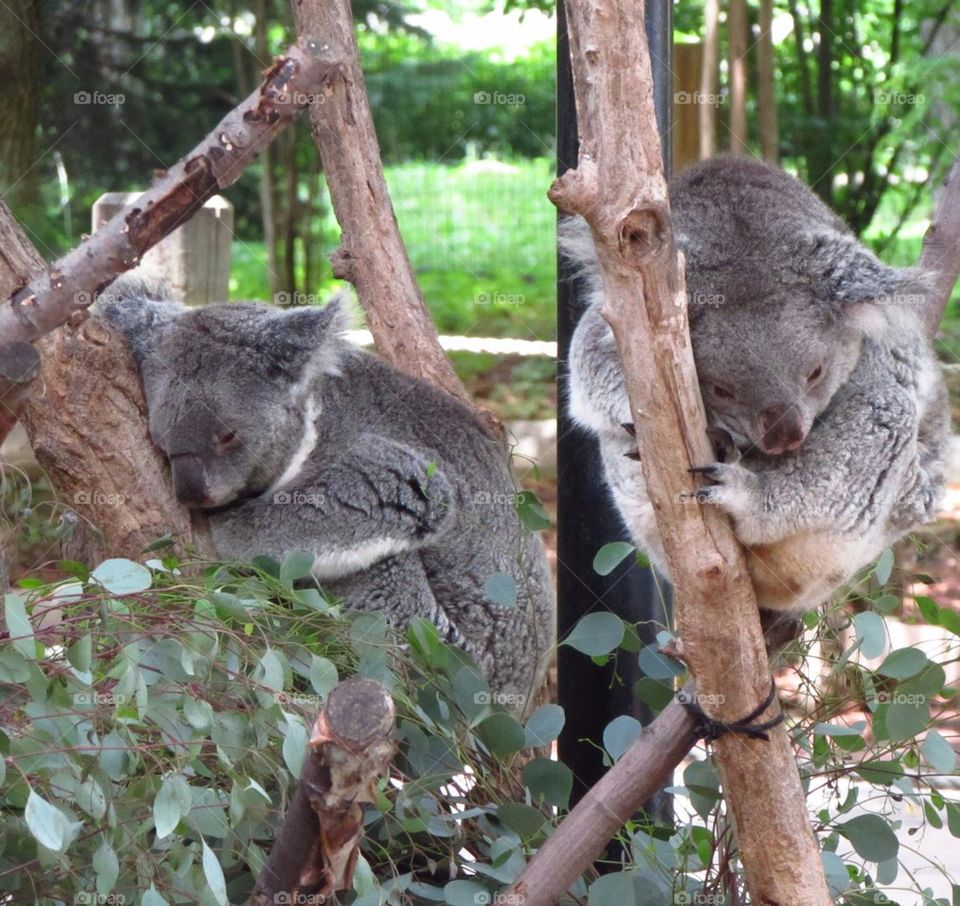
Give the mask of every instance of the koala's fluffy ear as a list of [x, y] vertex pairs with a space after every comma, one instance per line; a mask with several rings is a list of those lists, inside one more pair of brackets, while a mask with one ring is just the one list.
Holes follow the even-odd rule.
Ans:
[[273, 310], [266, 325], [263, 347], [270, 350], [292, 373], [299, 374], [302, 381], [308, 381], [314, 376], [340, 374], [340, 361], [350, 348], [343, 335], [357, 323], [356, 310], [348, 293], [339, 293], [322, 306], [304, 306], [283, 310]]
[[851, 234], [831, 232], [802, 235], [799, 239], [797, 269], [809, 276], [819, 297], [830, 306], [832, 315], [852, 324], [867, 333], [876, 333], [889, 325], [892, 312], [896, 310], [920, 310], [927, 301], [931, 287], [929, 277], [917, 268], [894, 268], [883, 263]]
[[140, 364], [149, 351], [160, 327], [180, 316], [189, 309], [175, 300], [169, 287], [160, 279], [149, 279], [125, 273], [99, 295], [91, 307], [92, 312], [103, 317], [122, 331], [130, 345], [136, 360]]

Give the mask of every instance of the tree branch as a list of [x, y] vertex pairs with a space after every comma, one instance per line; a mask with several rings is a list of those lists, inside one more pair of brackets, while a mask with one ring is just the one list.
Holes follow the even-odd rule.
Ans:
[[349, 0], [300, 0], [292, 5], [299, 34], [324, 34], [324, 53], [344, 63], [331, 81], [323, 103], [311, 107], [313, 134], [325, 170], [333, 207], [342, 231], [341, 246], [332, 257], [334, 275], [352, 282], [364, 309], [377, 351], [389, 363], [408, 374], [428, 381], [473, 405], [438, 341], [436, 330], [415, 278], [401, 238], [383, 174], [379, 148], [359, 60]]
[[596, 785], [589, 790], [546, 841], [508, 891], [498, 894], [498, 901], [526, 906], [554, 906], [580, 875], [589, 868], [609, 841], [624, 824], [669, 778], [671, 773], [696, 742], [694, 723], [689, 711], [674, 698], [655, 720], [643, 729], [638, 739]]
[[[653, 506], [673, 582], [682, 652], [699, 689], [699, 703], [713, 718], [736, 723], [767, 698], [770, 676], [756, 602], [743, 554], [725, 517], [714, 509], [691, 505], [696, 490], [687, 469], [712, 461], [688, 331], [682, 258], [674, 244], [653, 105], [653, 90], [648, 48], [642, 28], [644, 4], [621, 0], [598, 0], [589, 4], [569, 4], [570, 40], [582, 143], [579, 166], [556, 181], [549, 194], [562, 211], [583, 215], [591, 225], [602, 273], [605, 299], [604, 316], [611, 326], [623, 366], [639, 447], [647, 495]], [[753, 902], [821, 906], [830, 903], [818, 848], [809, 824], [799, 774], [785, 727], [777, 726], [766, 741], [726, 735], [715, 742], [715, 755]], [[776, 702], [758, 720], [768, 720], [779, 712]]]

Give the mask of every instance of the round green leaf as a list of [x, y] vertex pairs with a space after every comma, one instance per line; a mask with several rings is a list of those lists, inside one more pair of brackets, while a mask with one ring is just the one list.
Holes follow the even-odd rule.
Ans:
[[866, 658], [878, 658], [886, 648], [886, 633], [883, 618], [878, 614], [872, 611], [865, 611], [854, 616], [853, 622], [860, 645], [860, 649]]
[[517, 605], [517, 587], [515, 579], [510, 575], [503, 573], [494, 573], [484, 581], [484, 594], [487, 599], [500, 606], [511, 608]]
[[940, 773], [952, 773], [956, 765], [956, 754], [952, 747], [937, 730], [931, 729], [926, 736], [920, 750], [924, 758], [930, 766]]
[[325, 699], [339, 682], [338, 671], [336, 665], [326, 658], [312, 655], [310, 676], [311, 684], [317, 694]]
[[922, 672], [927, 666], [929, 662], [927, 657], [921, 650], [914, 648], [901, 648], [890, 653], [877, 670], [879, 674], [892, 678], [901, 679], [914, 676]]
[[14, 594], [6, 594], [4, 597], [6, 626], [13, 646], [24, 658], [36, 659], [37, 651], [32, 624], [26, 612], [25, 602], [23, 598]]
[[563, 809], [568, 808], [573, 782], [573, 773], [566, 765], [546, 758], [536, 758], [523, 768], [523, 781], [535, 802], [543, 801], [548, 805]]
[[99, 584], [109, 593], [118, 596], [142, 592], [150, 588], [152, 581], [152, 576], [149, 570], [145, 566], [125, 558], [114, 558], [103, 561], [91, 574], [91, 578]]
[[494, 756], [503, 759], [525, 747], [526, 739], [525, 732], [518, 722], [507, 713], [498, 712], [485, 719], [477, 728], [477, 733]]
[[282, 748], [284, 761], [293, 776], [299, 778], [303, 762], [305, 758], [308, 739], [308, 734], [305, 726], [298, 719], [288, 716], [287, 723], [287, 729]]
[[624, 633], [624, 625], [622, 620], [614, 614], [607, 612], [598, 612], [588, 614], [579, 620], [563, 643], [589, 656], [599, 656], [610, 653], [621, 643]]
[[636, 547], [626, 542], [618, 541], [603, 545], [594, 557], [593, 568], [596, 573], [602, 576], [608, 575], [636, 551]]
[[867, 861], [879, 863], [896, 857], [899, 845], [896, 835], [886, 820], [878, 815], [868, 814], [858, 816], [838, 826], [839, 832], [850, 841], [857, 853]]
[[73, 822], [55, 806], [31, 789], [27, 801], [24, 816], [28, 828], [36, 840], [45, 847], [55, 852], [64, 852], [76, 836], [82, 826], [82, 822]]
[[644, 647], [638, 654], [638, 665], [645, 675], [655, 680], [669, 680], [683, 673], [685, 668], [681, 662], [666, 655], [658, 649], [658, 644], [651, 644]]
[[310, 576], [316, 557], [313, 552], [302, 550], [295, 550], [287, 554], [280, 567], [280, 581], [285, 584], [291, 584], [296, 581]]
[[621, 715], [608, 723], [603, 732], [603, 746], [615, 762], [626, 752], [639, 736], [642, 730], [642, 725], [634, 718], [628, 715]]
[[558, 737], [565, 723], [565, 715], [564, 710], [560, 705], [548, 704], [540, 707], [530, 715], [525, 725], [526, 746], [531, 747], [545, 746]]
[[539, 810], [527, 805], [518, 803], [505, 803], [498, 806], [497, 811], [497, 816], [502, 823], [525, 840], [538, 834], [547, 820]]
[[879, 584], [884, 585], [889, 581], [894, 566], [895, 560], [893, 549], [887, 548], [880, 556], [875, 564], [874, 571], [876, 577]]
[[606, 874], [590, 885], [588, 895], [588, 906], [637, 906], [633, 874], [625, 872]]

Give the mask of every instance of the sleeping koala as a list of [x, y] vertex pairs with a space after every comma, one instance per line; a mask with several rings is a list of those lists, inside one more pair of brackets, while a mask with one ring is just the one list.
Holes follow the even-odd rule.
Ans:
[[[229, 560], [248, 560], [262, 553], [279, 559], [295, 549], [314, 553], [313, 574], [323, 588], [354, 609], [381, 612], [400, 627], [416, 616], [431, 619], [447, 642], [461, 646], [477, 661], [495, 690], [529, 698], [541, 678], [554, 638], [554, 604], [551, 578], [540, 540], [522, 528], [514, 507], [515, 492], [504, 448], [486, 433], [473, 412], [445, 392], [399, 372], [344, 340], [352, 318], [345, 300], [338, 297], [325, 306], [283, 310], [256, 303], [226, 303], [190, 310], [134, 278], [123, 278], [109, 289], [109, 301], [98, 308], [126, 335], [141, 371], [152, 438], [167, 456], [178, 501], [206, 512], [218, 555]], [[484, 594], [484, 581], [498, 572], [513, 577], [517, 590], [516, 607], [497, 605]]]
[[[699, 499], [727, 511], [743, 546], [761, 608], [800, 611], [817, 606], [910, 529], [933, 519], [944, 484], [944, 452], [950, 426], [943, 378], [916, 310], [927, 301], [923, 275], [882, 265], [814, 194], [784, 172], [759, 161], [722, 157], [691, 168], [670, 184], [670, 201], [676, 239], [685, 256], [691, 340], [711, 435], [724, 439], [728, 455], [698, 470], [714, 483], [701, 489]], [[570, 356], [570, 409], [577, 422], [598, 435], [608, 483], [620, 511], [656, 567], [667, 576], [665, 558], [639, 464], [628, 458], [635, 446], [623, 424], [632, 421], [612, 333], [601, 315], [602, 288], [590, 231], [583, 220], [569, 220], [562, 228], [562, 246], [590, 284], [589, 305], [575, 331]]]

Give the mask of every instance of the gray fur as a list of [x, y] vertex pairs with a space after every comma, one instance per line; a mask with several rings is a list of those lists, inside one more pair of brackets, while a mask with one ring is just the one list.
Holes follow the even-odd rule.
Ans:
[[[671, 209], [678, 243], [685, 255], [691, 338], [709, 424], [729, 435], [740, 452], [739, 461], [715, 464], [700, 498], [727, 511], [747, 552], [760, 606], [775, 609], [810, 608], [820, 603], [895, 540], [933, 517], [944, 486], [943, 457], [949, 429], [945, 387], [918, 313], [927, 300], [928, 288], [921, 273], [884, 266], [808, 189], [782, 171], [757, 161], [721, 158], [692, 167], [670, 185]], [[636, 527], [636, 542], [666, 576], [666, 564], [639, 464], [623, 457], [635, 445], [620, 424], [632, 421], [612, 335], [601, 315], [602, 289], [589, 227], [576, 219], [563, 225], [560, 244], [586, 281], [590, 302], [574, 334], [570, 358], [570, 408], [578, 422], [598, 435], [610, 490], [628, 526]]]
[[[198, 310], [143, 297], [135, 288], [122, 288], [102, 312], [127, 335], [141, 370], [148, 406], [151, 437], [170, 459], [176, 493], [185, 505], [206, 509], [219, 556], [244, 561], [262, 553], [279, 559], [294, 549], [315, 553], [314, 575], [323, 587], [353, 609], [381, 611], [401, 627], [416, 615], [432, 619], [448, 642], [460, 645], [477, 660], [495, 691], [528, 698], [542, 675], [555, 636], [552, 582], [540, 540], [522, 528], [514, 508], [515, 490], [503, 446], [486, 434], [475, 415], [445, 392], [395, 371], [377, 358], [349, 345], [342, 335], [351, 320], [344, 299], [286, 311], [255, 303], [216, 304]], [[496, 572], [514, 576], [518, 591], [517, 607], [497, 605], [484, 596], [484, 582]]]

